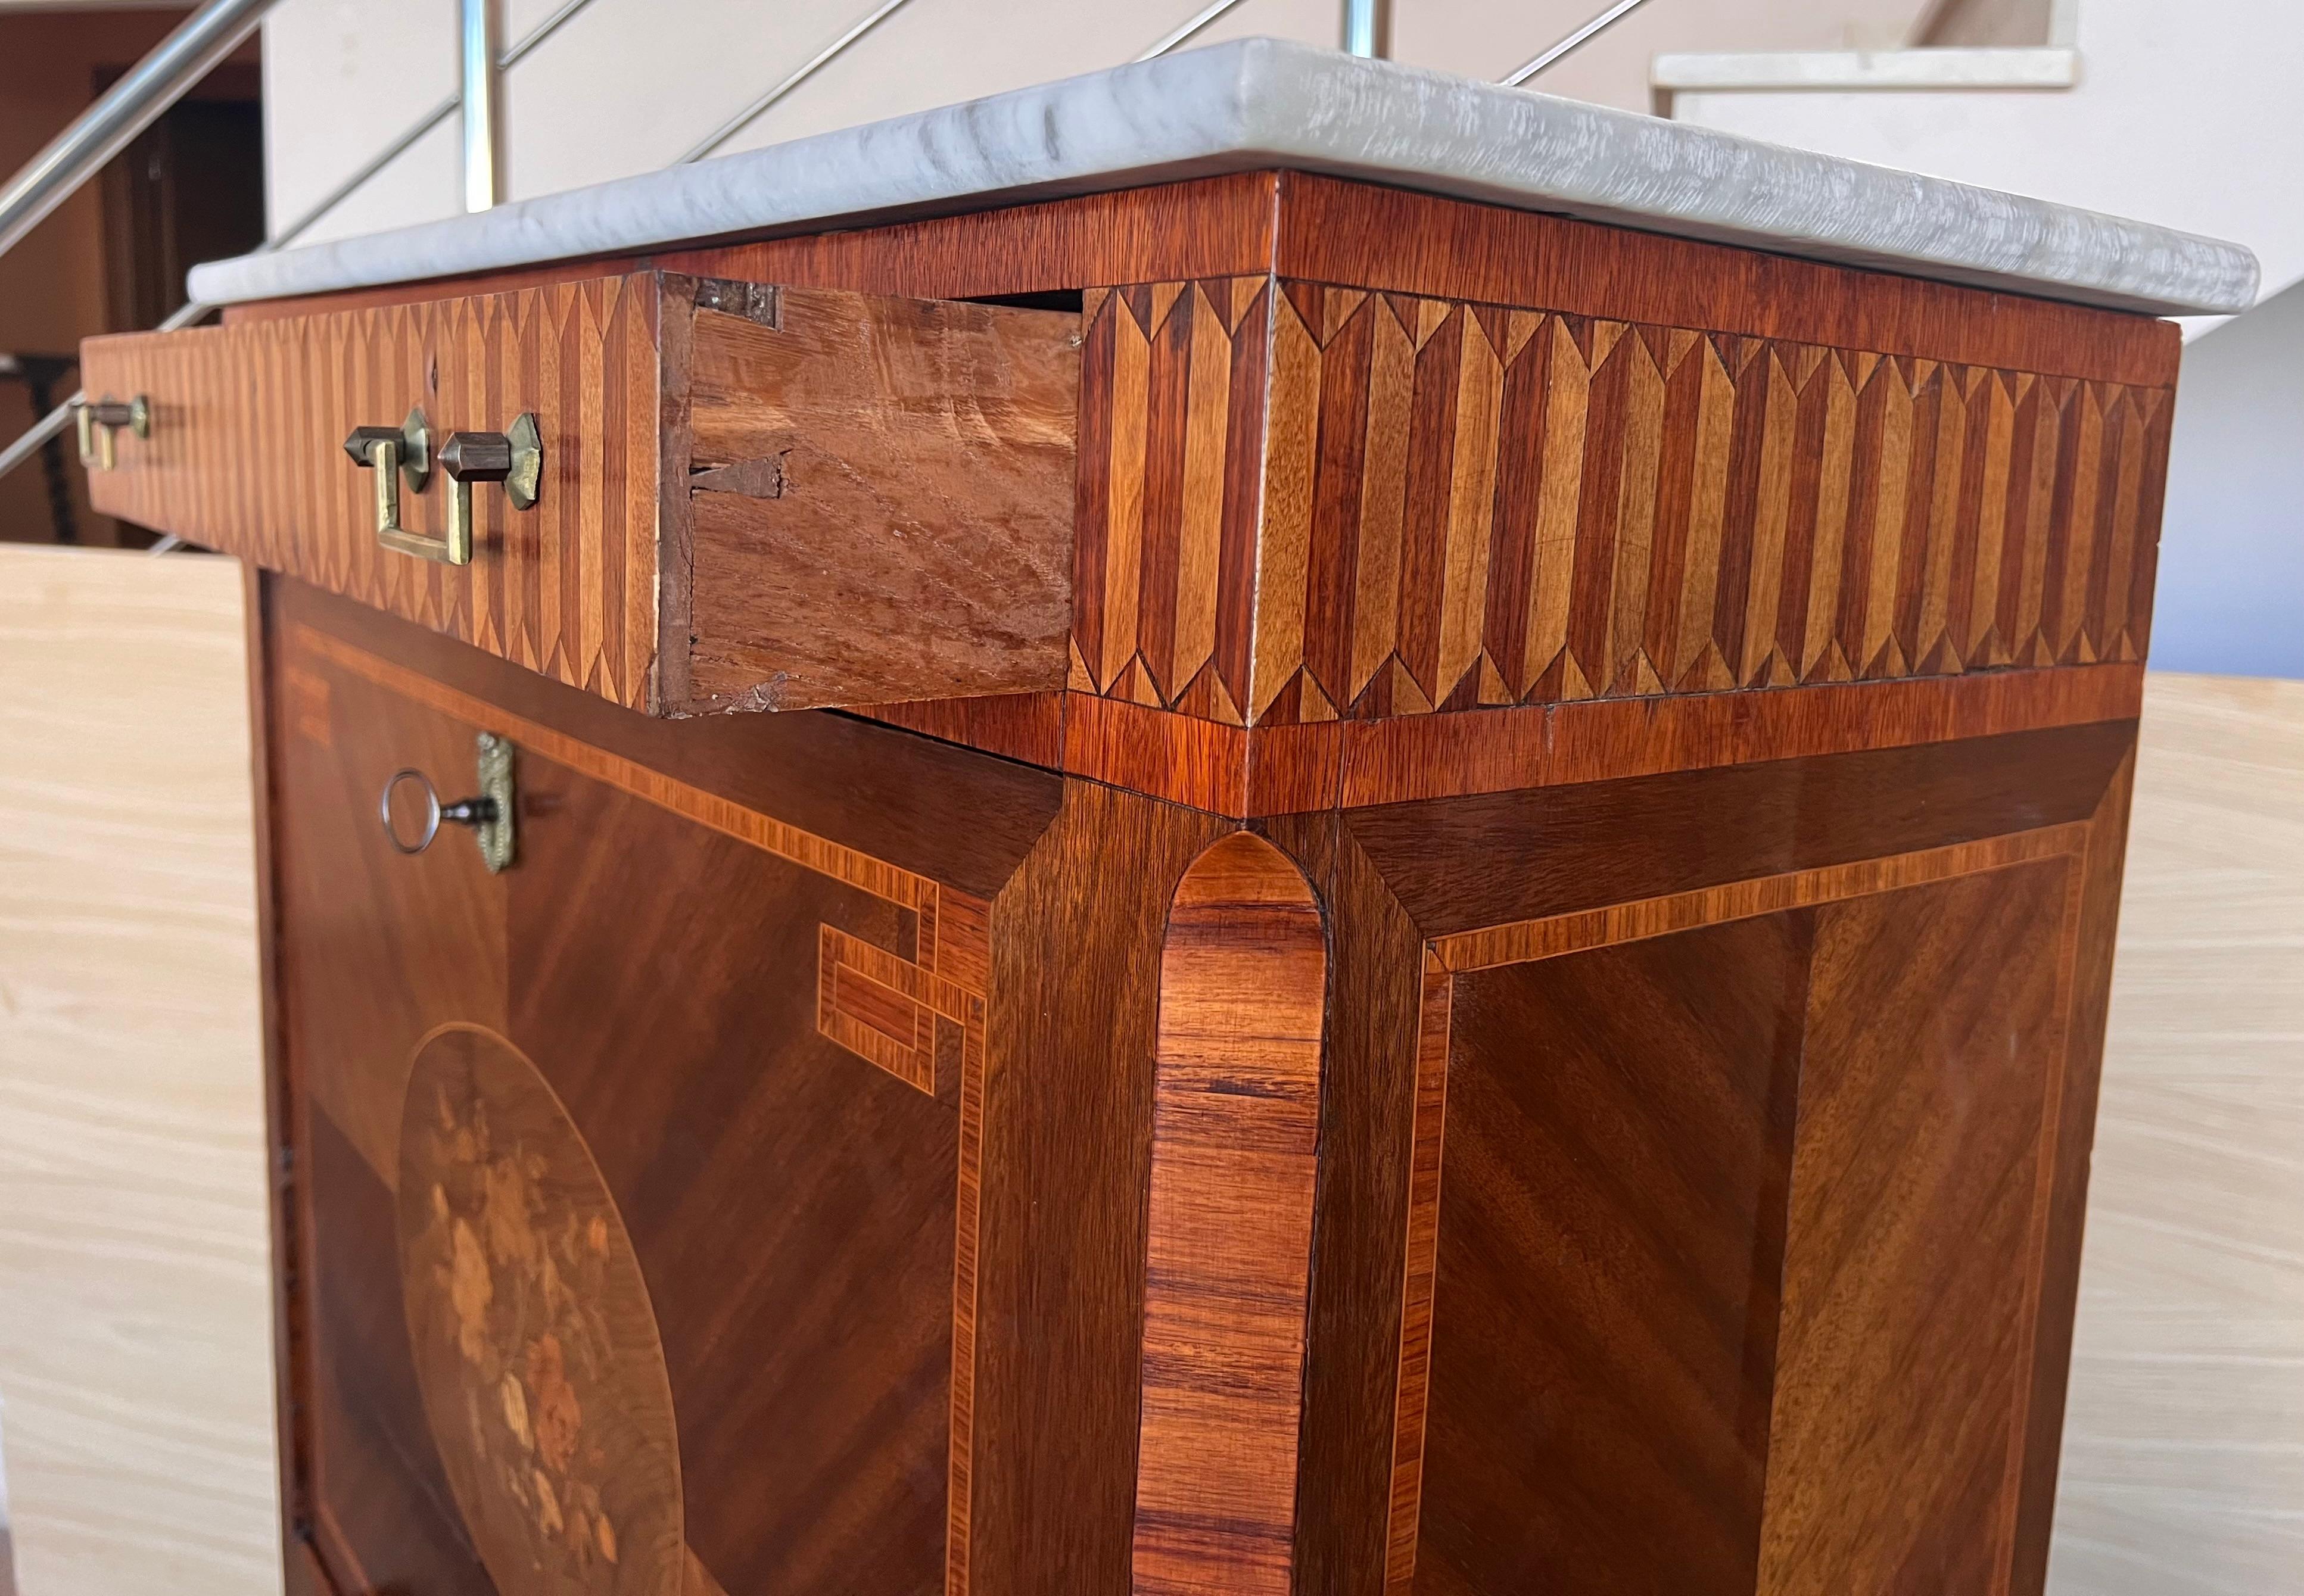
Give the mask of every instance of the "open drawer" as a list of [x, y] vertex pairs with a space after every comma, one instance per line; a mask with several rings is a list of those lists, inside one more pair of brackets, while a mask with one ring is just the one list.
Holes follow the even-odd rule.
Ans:
[[1063, 684], [1071, 582], [1079, 318], [1063, 312], [744, 283], [643, 271], [451, 298], [245, 318], [217, 328], [90, 339], [83, 347], [83, 387], [97, 404], [81, 433], [97, 509], [246, 559], [454, 637], [528, 668], [653, 714], [854, 705], [1059, 688]]

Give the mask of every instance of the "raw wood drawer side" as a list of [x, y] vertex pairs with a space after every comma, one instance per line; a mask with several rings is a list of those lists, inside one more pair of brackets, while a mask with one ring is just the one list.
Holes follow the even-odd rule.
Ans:
[[853, 705], [1054, 689], [1063, 686], [1071, 618], [1080, 369], [1079, 317], [1066, 312], [800, 288], [749, 294], [709, 281], [699, 283], [683, 386], [691, 399], [683, 457], [685, 489], [671, 501], [688, 553], [673, 576], [692, 572], [685, 604], [668, 596], [666, 614], [689, 613], [685, 638], [666, 628], [666, 705], [676, 714]]

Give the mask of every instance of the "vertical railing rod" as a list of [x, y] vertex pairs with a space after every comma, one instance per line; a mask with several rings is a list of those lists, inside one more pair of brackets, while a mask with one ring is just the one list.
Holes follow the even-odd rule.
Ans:
[[1365, 58], [1389, 59], [1392, 54], [1392, 0], [1344, 0], [1341, 46], [1347, 54]]
[[[462, 104], [461, 93], [450, 93], [292, 223], [269, 237], [258, 252], [284, 248], [457, 111]], [[499, 58], [499, 72], [507, 72], [563, 25], [589, 4], [591, 0], [567, 0]]]
[[460, 106], [462, 116], [462, 159], [464, 209], [470, 214], [493, 208], [503, 197], [504, 140], [500, 106], [500, 0], [460, 0]]

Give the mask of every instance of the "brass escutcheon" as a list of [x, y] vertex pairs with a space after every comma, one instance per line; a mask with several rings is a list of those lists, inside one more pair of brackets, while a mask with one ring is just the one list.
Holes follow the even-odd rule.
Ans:
[[[501, 873], [514, 858], [516, 799], [513, 772], [513, 744], [500, 735], [482, 731], [476, 742], [477, 795], [444, 804], [428, 775], [412, 766], [396, 771], [385, 783], [377, 805], [378, 819], [391, 847], [402, 855], [421, 854], [432, 844], [444, 820], [470, 828], [488, 873]], [[408, 838], [395, 821], [395, 797], [405, 788], [419, 793], [423, 807], [419, 833]]]

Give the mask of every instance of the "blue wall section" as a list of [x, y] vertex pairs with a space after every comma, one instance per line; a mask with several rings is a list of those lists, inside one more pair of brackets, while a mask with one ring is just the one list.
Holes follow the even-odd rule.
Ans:
[[2155, 669], [2304, 679], [2304, 284], [2300, 283], [2195, 342], [2184, 352], [2173, 434], [2149, 661]]

